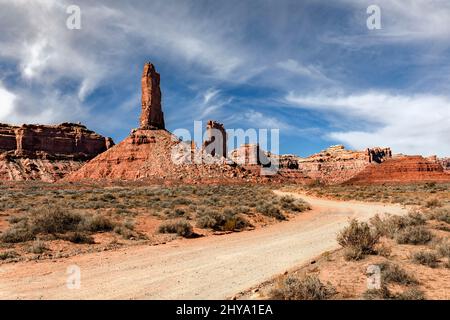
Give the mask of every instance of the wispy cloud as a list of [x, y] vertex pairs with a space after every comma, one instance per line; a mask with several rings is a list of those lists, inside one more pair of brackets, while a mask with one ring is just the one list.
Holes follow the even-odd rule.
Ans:
[[325, 80], [329, 81], [330, 79], [327, 78], [322, 72], [319, 68], [313, 65], [306, 65], [306, 66], [293, 59], [289, 59], [287, 60], [281, 61], [276, 64], [277, 66], [278, 67], [284, 70], [295, 74], [300, 76], [309, 77], [320, 80]]
[[[450, 136], [450, 99], [444, 96], [424, 95], [415, 95], [409, 96], [392, 94], [380, 92], [370, 92], [362, 94], [341, 96], [323, 94], [315, 96], [301, 96], [291, 93], [286, 97], [287, 102], [296, 107], [334, 114], [345, 122], [348, 127], [345, 131], [329, 132], [328, 137], [343, 142], [349, 146], [360, 149], [372, 146], [383, 146], [387, 145], [393, 147], [394, 152], [414, 154], [437, 154], [442, 156], [450, 154], [450, 144], [448, 140]], [[367, 123], [365, 130], [354, 130], [353, 128], [360, 127], [361, 123]]]

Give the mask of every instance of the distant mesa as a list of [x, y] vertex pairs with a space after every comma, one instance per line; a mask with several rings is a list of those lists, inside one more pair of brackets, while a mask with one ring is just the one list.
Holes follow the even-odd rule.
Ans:
[[77, 170], [83, 166], [85, 162], [93, 158], [112, 147], [114, 143], [112, 139], [104, 137], [90, 130], [81, 124], [63, 123], [59, 125], [33, 125], [27, 124], [20, 126], [14, 126], [0, 123], [0, 180], [7, 181], [41, 180], [51, 182], [60, 179], [69, 173]]

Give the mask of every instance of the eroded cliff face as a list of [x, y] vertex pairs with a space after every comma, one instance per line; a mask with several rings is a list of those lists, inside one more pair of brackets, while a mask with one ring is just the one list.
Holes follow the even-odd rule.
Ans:
[[439, 164], [443, 167], [444, 171], [446, 171], [450, 173], [450, 158], [438, 158], [437, 160]]
[[106, 138], [94, 132], [79, 124], [64, 123], [59, 125], [31, 125], [13, 126], [5, 124], [0, 124], [0, 180], [14, 181], [33, 180], [41, 180], [51, 182], [58, 180], [67, 174], [81, 168], [84, 163], [113, 146], [114, 142], [110, 138]]
[[410, 183], [433, 182], [450, 182], [450, 173], [445, 171], [441, 164], [437, 161], [436, 157], [425, 158], [421, 156], [415, 156], [397, 155], [380, 164], [372, 164], [368, 166], [351, 179], [349, 179], [346, 183], [365, 184], [398, 183]]
[[[298, 158], [297, 163], [298, 169], [302, 171], [306, 176], [325, 184], [338, 184], [349, 180], [363, 170], [372, 163], [382, 163], [391, 157], [393, 152], [388, 148], [379, 148], [367, 149], [363, 151], [357, 151], [347, 150], [341, 145], [332, 146], [322, 151], [307, 158]], [[291, 166], [294, 166], [292, 159], [290, 159]]]

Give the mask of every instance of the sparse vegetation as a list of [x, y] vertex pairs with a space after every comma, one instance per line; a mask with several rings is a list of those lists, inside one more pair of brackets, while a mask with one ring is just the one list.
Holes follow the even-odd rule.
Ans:
[[413, 254], [412, 259], [415, 263], [431, 267], [432, 268], [436, 268], [438, 265], [438, 261], [439, 261], [438, 257], [435, 252], [424, 251], [420, 251]]
[[11, 251], [7, 251], [0, 253], [0, 261], [3, 260], [11, 259], [15, 259], [15, 258], [19, 257], [19, 254], [13, 250], [9, 250]]
[[430, 231], [424, 227], [420, 226], [409, 226], [404, 229], [398, 232], [396, 239], [397, 243], [402, 244], [412, 244], [416, 245], [421, 244], [425, 244], [429, 242], [432, 238], [432, 235]]
[[31, 253], [37, 254], [41, 254], [48, 250], [44, 242], [38, 239], [39, 240], [35, 240], [29, 248], [28, 251]]
[[403, 285], [415, 285], [419, 283], [414, 277], [410, 275], [398, 265], [387, 262], [379, 264], [380, 270], [381, 268], [382, 283], [387, 284], [391, 283], [395, 283]]
[[384, 218], [384, 219], [377, 215], [370, 220], [371, 225], [375, 227], [375, 229], [379, 235], [388, 237], [392, 239], [396, 237], [400, 231], [408, 227], [418, 226], [425, 225], [426, 221], [422, 214], [416, 211], [410, 211], [407, 216], [389, 215]]
[[180, 221], [171, 222], [167, 222], [163, 224], [159, 227], [159, 232], [162, 233], [175, 233], [179, 235], [180, 236], [188, 238], [192, 236], [193, 232], [193, 229], [189, 222], [188, 222], [184, 220], [178, 220]]
[[281, 280], [277, 288], [272, 290], [270, 294], [270, 298], [274, 300], [326, 300], [332, 298], [336, 293], [336, 289], [329, 284], [323, 284], [320, 279], [314, 276], [307, 276], [302, 279], [298, 279], [297, 277], [289, 276]]
[[371, 230], [368, 224], [364, 222], [359, 222], [354, 219], [350, 223], [347, 227], [342, 230], [338, 235], [337, 240], [340, 245], [346, 249], [346, 253], [345, 256], [347, 260], [359, 260], [363, 258], [365, 254], [370, 254], [374, 253], [374, 248], [379, 240], [379, 236]]
[[97, 215], [93, 216], [89, 215], [85, 215], [69, 210], [65, 210], [60, 207], [53, 207], [47, 206], [33, 210], [31, 214], [14, 224], [5, 232], [0, 236], [0, 240], [7, 243], [15, 243], [33, 240], [39, 235], [52, 235], [57, 238], [77, 243], [93, 243], [93, 240], [84, 233], [89, 232], [111, 231], [114, 225], [108, 218]]
[[413, 288], [407, 288], [406, 290], [399, 294], [394, 297], [394, 299], [399, 300], [425, 300], [425, 295], [423, 291], [415, 287], [411, 287]]

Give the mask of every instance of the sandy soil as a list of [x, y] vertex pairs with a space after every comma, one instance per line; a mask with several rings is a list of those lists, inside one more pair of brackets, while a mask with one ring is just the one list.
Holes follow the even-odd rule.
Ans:
[[[345, 201], [325, 200], [304, 195], [300, 196], [312, 205], [313, 210], [300, 214], [291, 220], [252, 231], [203, 238], [177, 240], [160, 246], [135, 246], [112, 251], [91, 253], [58, 260], [34, 261], [1, 265], [0, 270], [0, 299], [219, 299], [228, 298], [244, 290], [298, 265], [304, 263], [326, 251], [332, 250], [338, 247], [335, 239], [337, 232], [343, 228], [352, 216], [364, 221], [378, 213], [404, 214], [407, 210], [398, 205]], [[66, 283], [68, 275], [67, 268], [72, 265], [77, 265], [81, 271], [81, 289], [68, 289]]]

